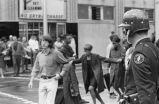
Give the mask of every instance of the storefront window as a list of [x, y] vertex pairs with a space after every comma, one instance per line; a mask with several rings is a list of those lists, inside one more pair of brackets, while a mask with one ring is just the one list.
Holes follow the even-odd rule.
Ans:
[[88, 5], [84, 5], [80, 4], [79, 6], [78, 4], [78, 19], [89, 19]]
[[[39, 29], [38, 24], [40, 23], [36, 22], [38, 23], [30, 22], [28, 24], [28, 38], [29, 40], [32, 35], [36, 35], [38, 37], [39, 32], [38, 34], [38, 27]], [[36, 28], [35, 29], [35, 27], [36, 27]]]
[[62, 35], [65, 34], [65, 24], [57, 24], [57, 29], [58, 35]]
[[19, 23], [19, 37], [21, 37], [26, 36], [27, 38], [27, 24], [25, 23]]
[[104, 19], [107, 20], [113, 20], [114, 18], [114, 8], [110, 6], [106, 6], [102, 9], [105, 9], [102, 11], [104, 11], [103, 15], [104, 13]]
[[[23, 24], [21, 23], [19, 26], [19, 33], [21, 37], [26, 36], [28, 39], [29, 40], [32, 35], [34, 35], [38, 37], [38, 40], [43, 34], [43, 23], [41, 22], [30, 22]], [[48, 34], [52, 36], [51, 37], [54, 39], [52, 40], [56, 40], [56, 36], [61, 35], [66, 33], [66, 28], [65, 23], [48, 23]]]
[[92, 8], [92, 20], [101, 20], [101, 8], [98, 6], [92, 6], [91, 10]]

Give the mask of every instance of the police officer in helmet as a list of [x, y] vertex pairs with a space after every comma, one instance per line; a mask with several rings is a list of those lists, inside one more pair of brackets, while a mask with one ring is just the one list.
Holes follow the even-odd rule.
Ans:
[[125, 33], [127, 37], [127, 41], [131, 44], [132, 44], [134, 48], [128, 67], [128, 71], [126, 72], [125, 81], [125, 93], [126, 99], [128, 104], [155, 104], [156, 100], [157, 92], [157, 75], [159, 66], [159, 62], [158, 55], [159, 57], [159, 52], [155, 46], [150, 40], [148, 37], [149, 23], [148, 18], [145, 12], [141, 10], [137, 9], [133, 9], [131, 10], [126, 12], [124, 15], [122, 24], [119, 26], [122, 27], [124, 31], [125, 29]]

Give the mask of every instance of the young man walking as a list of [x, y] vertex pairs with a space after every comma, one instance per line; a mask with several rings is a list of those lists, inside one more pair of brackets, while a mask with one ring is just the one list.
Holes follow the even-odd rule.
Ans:
[[58, 85], [58, 79], [60, 79], [63, 75], [63, 73], [64, 71], [61, 72], [61, 64], [65, 64], [69, 62], [68, 61], [60, 52], [53, 49], [52, 48], [52, 40], [50, 36], [43, 36], [42, 43], [41, 43], [43, 50], [40, 52], [38, 54], [35, 61], [31, 75], [30, 83], [28, 85], [31, 89], [33, 85], [33, 80], [37, 75], [40, 79], [39, 86], [39, 104], [54, 104], [55, 98], [56, 93]]

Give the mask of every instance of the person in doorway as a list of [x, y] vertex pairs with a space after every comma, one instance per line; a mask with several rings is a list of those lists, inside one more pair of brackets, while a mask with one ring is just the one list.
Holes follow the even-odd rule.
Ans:
[[70, 37], [71, 35], [71, 43], [69, 45], [73, 50], [74, 52], [73, 56], [77, 57], [76, 54], [77, 56], [76, 47], [75, 37], [71, 34]]
[[62, 48], [63, 44], [63, 38], [60, 34], [60, 36], [58, 36], [54, 44], [55, 51], [56, 50], [60, 50]]
[[33, 87], [33, 81], [36, 76], [40, 78], [39, 87], [39, 104], [55, 104], [55, 98], [58, 85], [58, 80], [64, 75], [64, 71], [65, 70], [61, 71], [61, 64], [65, 64], [69, 62], [63, 55], [63, 54], [58, 51], [54, 50], [52, 47], [53, 45], [51, 37], [48, 35], [44, 35], [41, 42], [42, 50], [42, 51], [38, 53], [38, 54], [35, 61], [31, 75], [31, 78], [28, 86], [31, 88]]
[[32, 58], [31, 56], [32, 62], [32, 66], [34, 62], [37, 54], [39, 50], [39, 43], [36, 36], [34, 35], [32, 36], [31, 36], [30, 40], [28, 42], [30, 48], [32, 52]]
[[7, 43], [8, 47], [12, 47], [11, 46], [14, 41], [13, 40], [13, 36], [11, 35], [10, 34], [9, 39]]

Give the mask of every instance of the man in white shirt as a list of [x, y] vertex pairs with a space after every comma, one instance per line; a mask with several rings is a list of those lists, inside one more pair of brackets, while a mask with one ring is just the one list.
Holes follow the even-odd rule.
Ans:
[[35, 60], [35, 58], [38, 52], [39, 48], [39, 42], [37, 40], [36, 36], [31, 36], [31, 37], [28, 43], [30, 48], [32, 51], [32, 66]]
[[76, 45], [74, 37], [71, 35], [71, 43], [68, 45], [73, 49], [74, 53], [73, 56], [76, 56]]

